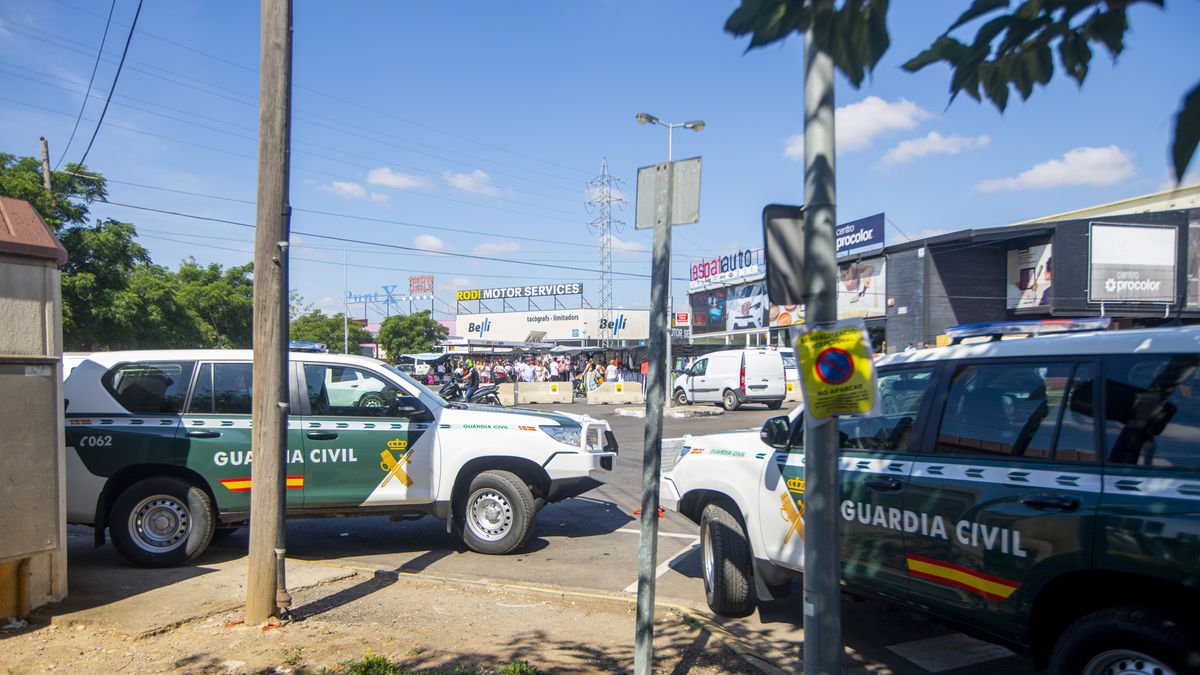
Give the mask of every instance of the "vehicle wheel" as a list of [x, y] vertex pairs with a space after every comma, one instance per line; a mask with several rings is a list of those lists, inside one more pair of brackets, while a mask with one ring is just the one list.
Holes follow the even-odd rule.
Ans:
[[708, 505], [703, 512], [701, 522], [701, 547], [703, 576], [707, 602], [712, 611], [720, 615], [731, 617], [741, 617], [749, 615], [754, 610], [754, 600], [751, 594], [751, 555], [746, 533], [739, 519], [721, 504], [714, 503]]
[[473, 478], [458, 511], [458, 524], [459, 534], [465, 544], [474, 551], [489, 554], [507, 554], [524, 545], [531, 534], [535, 510], [534, 501], [530, 488], [516, 475], [507, 471], [494, 470], [482, 472]]
[[689, 404], [688, 399], [686, 393], [683, 389], [677, 389], [674, 395], [674, 401], [676, 405], [681, 406], [685, 406]]
[[371, 392], [363, 395], [357, 402], [357, 407], [368, 408], [383, 408], [387, 406], [387, 402], [383, 396], [376, 392]]
[[1192, 672], [1200, 655], [1200, 643], [1192, 632], [1164, 614], [1152, 609], [1136, 607], [1118, 607], [1101, 610], [1084, 616], [1069, 627], [1058, 640], [1051, 655], [1049, 672], [1055, 675], [1104, 675], [1110, 673], [1132, 674], [1181, 675]]
[[484, 402], [488, 405], [498, 406], [502, 405], [498, 395], [492, 394], [487, 396]]
[[723, 394], [722, 399], [722, 406], [725, 410], [730, 411], [736, 410], [740, 406], [740, 402], [735, 391], [726, 389]]
[[215, 530], [216, 516], [212, 500], [204, 490], [181, 479], [170, 477], [151, 477], [132, 484], [115, 500], [108, 523], [114, 545], [120, 554], [133, 564], [145, 567], [164, 567], [176, 565], [192, 560], [203, 552], [211, 541]]
[[773, 410], [779, 410], [783, 404], [782, 399], [777, 401], [771, 401], [767, 403], [768, 409]]

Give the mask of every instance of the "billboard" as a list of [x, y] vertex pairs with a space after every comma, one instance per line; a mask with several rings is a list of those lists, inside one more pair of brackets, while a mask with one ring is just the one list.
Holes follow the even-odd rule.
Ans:
[[649, 333], [649, 310], [614, 309], [610, 310], [610, 320], [603, 320], [599, 309], [577, 309], [565, 310], [461, 314], [456, 317], [453, 333], [457, 338], [484, 339], [508, 342], [525, 342], [533, 333], [543, 333], [536, 341], [595, 340], [605, 337], [620, 340], [646, 340]]
[[858, 261], [839, 263], [838, 306], [838, 319], [877, 317], [886, 316], [886, 267], [885, 258], [881, 256]]
[[1011, 309], [1022, 309], [1043, 306], [1049, 306], [1051, 298], [1052, 276], [1052, 244], [1046, 244], [1007, 250], [1007, 273], [1006, 308]]
[[882, 250], [884, 246], [885, 217], [882, 212], [871, 216], [837, 226], [835, 233], [835, 246], [837, 258], [860, 256], [864, 254]]
[[1177, 244], [1177, 228], [1173, 227], [1107, 224], [1094, 222], [1089, 224], [1089, 302], [1141, 302], [1174, 303], [1175, 291]]
[[409, 294], [414, 295], [421, 294], [426, 295], [430, 295], [434, 293], [434, 275], [411, 275], [409, 278]]
[[690, 280], [689, 289], [694, 290], [704, 287], [760, 275], [765, 272], [762, 249], [747, 249], [695, 262], [690, 265]]
[[771, 328], [780, 327], [786, 327], [796, 324], [802, 324], [804, 321], [804, 305], [776, 305], [772, 304], [769, 308], [769, 320]]
[[689, 298], [691, 311], [691, 329], [692, 335], [699, 335], [711, 333], [723, 332], [727, 330], [727, 323], [726, 300], [729, 288], [717, 288], [709, 290], [690, 294]]
[[769, 303], [767, 289], [767, 284], [765, 279], [729, 288], [726, 299], [726, 309], [727, 321], [726, 330], [731, 331], [761, 329], [767, 325]]

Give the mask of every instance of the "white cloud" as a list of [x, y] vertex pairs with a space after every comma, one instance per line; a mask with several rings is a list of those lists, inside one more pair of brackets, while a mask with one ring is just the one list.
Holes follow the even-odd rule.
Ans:
[[1103, 187], [1112, 185], [1133, 177], [1136, 173], [1130, 154], [1113, 145], [1105, 147], [1083, 147], [1070, 150], [1060, 158], [1038, 164], [1014, 177], [984, 180], [974, 186], [976, 190], [987, 192], [1003, 190], [1043, 189], [1065, 186], [1084, 186]]
[[639, 242], [622, 240], [610, 234], [608, 235], [610, 244], [613, 251], [624, 252], [642, 252], [648, 250], [645, 244]]
[[430, 251], [444, 251], [449, 250], [442, 240], [435, 236], [427, 234], [422, 234], [414, 238], [413, 242], [416, 247]]
[[990, 142], [990, 137], [986, 135], [971, 137], [954, 135], [944, 136], [936, 132], [931, 132], [924, 137], [906, 140], [887, 151], [880, 163], [886, 165], [891, 165], [907, 163], [929, 155], [940, 154], [956, 155], [966, 150], [980, 149], [987, 146]]
[[339, 196], [357, 199], [365, 198], [367, 194], [365, 188], [356, 183], [339, 181], [334, 181], [328, 185], [323, 185], [318, 188], [322, 191], [331, 192]]
[[466, 278], [452, 278], [448, 285], [452, 289], [460, 289], [469, 288], [475, 285], [474, 282]]
[[443, 173], [443, 178], [448, 185], [457, 189], [474, 193], [492, 196], [498, 195], [499, 191], [491, 182], [490, 176], [484, 172], [478, 169], [468, 174], [447, 171]]
[[405, 190], [432, 188], [432, 183], [427, 178], [396, 172], [387, 167], [382, 167], [369, 171], [366, 182], [371, 185], [376, 185]]
[[370, 198], [372, 202], [386, 203], [384, 204], [390, 203], [390, 197], [386, 194], [375, 192], [370, 192]]
[[[837, 149], [840, 153], [860, 150], [870, 145], [877, 136], [888, 132], [915, 128], [922, 121], [933, 115], [905, 98], [892, 103], [875, 96], [869, 96], [861, 101], [836, 108], [834, 121]], [[785, 157], [796, 160], [804, 160], [803, 133], [789, 137], [785, 142]]]
[[472, 253], [479, 255], [492, 255], [502, 253], [509, 253], [521, 250], [521, 246], [513, 242], [501, 242], [497, 243], [488, 243], [477, 245], [471, 249]]

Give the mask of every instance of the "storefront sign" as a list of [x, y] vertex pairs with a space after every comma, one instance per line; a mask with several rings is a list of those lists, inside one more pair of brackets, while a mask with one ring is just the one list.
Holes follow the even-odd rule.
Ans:
[[690, 268], [690, 289], [694, 289], [715, 284], [722, 283], [754, 276], [763, 273], [762, 257], [762, 249], [746, 250], [693, 263]]
[[434, 287], [434, 275], [414, 275], [409, 277], [409, 295], [422, 294], [432, 294], [435, 292]]
[[557, 284], [538, 285], [456, 291], [456, 301], [489, 300], [536, 297], [558, 295], [577, 295], [583, 292], [581, 283], [561, 283]]
[[1091, 223], [1089, 241], [1089, 302], [1144, 302], [1173, 303], [1175, 299], [1175, 278], [1178, 230], [1173, 227], [1126, 225]]
[[884, 249], [885, 216], [882, 212], [868, 217], [840, 225], [836, 228], [835, 235], [836, 256], [840, 258], [866, 254]]
[[525, 342], [534, 333], [543, 333], [536, 341], [597, 340], [602, 338], [622, 340], [646, 340], [649, 334], [649, 310], [612, 309], [608, 318], [602, 316], [599, 309], [552, 310], [550, 311], [501, 312], [457, 315], [453, 335], [461, 338], [482, 339], [511, 342]]

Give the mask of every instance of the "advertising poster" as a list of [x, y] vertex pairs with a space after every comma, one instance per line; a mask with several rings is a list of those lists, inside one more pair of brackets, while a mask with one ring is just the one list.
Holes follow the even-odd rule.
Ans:
[[1051, 297], [1052, 275], [1052, 244], [1046, 244], [1019, 249], [1010, 249], [1007, 253], [1007, 280], [1006, 305], [1008, 309], [1021, 309], [1049, 305]]
[[803, 305], [770, 305], [769, 310], [769, 320], [771, 328], [782, 327], [786, 327], [804, 322], [804, 309]]
[[1089, 287], [1088, 295], [1089, 302], [1146, 302], [1173, 303], [1175, 299], [1175, 279], [1178, 229], [1174, 227], [1126, 225], [1091, 223], [1090, 228]]
[[726, 297], [728, 289], [718, 288], [689, 295], [692, 318], [692, 334], [695, 335], [720, 332], [725, 332], [727, 328]]
[[886, 316], [885, 259], [880, 257], [858, 261], [839, 263], [838, 304], [838, 319]]
[[1189, 220], [1187, 259], [1188, 263], [1187, 274], [1187, 305], [1194, 308], [1200, 306], [1200, 214]]
[[727, 330], [732, 331], [760, 329], [766, 325], [768, 313], [768, 306], [767, 285], [765, 279], [729, 288], [726, 302]]

